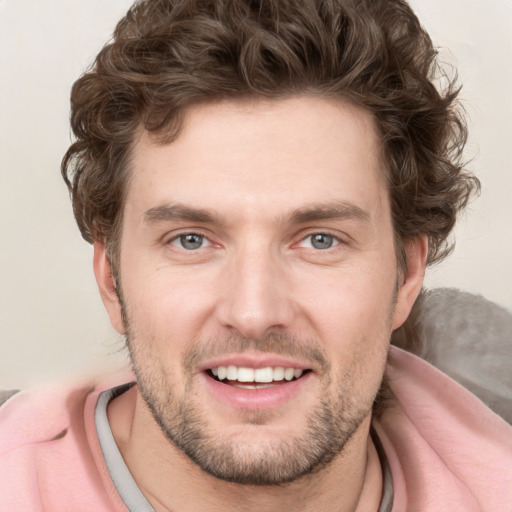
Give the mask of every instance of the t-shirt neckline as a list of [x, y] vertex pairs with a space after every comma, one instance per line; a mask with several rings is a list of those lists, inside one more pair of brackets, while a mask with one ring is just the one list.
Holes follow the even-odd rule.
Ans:
[[[117, 446], [108, 420], [107, 409], [109, 402], [129, 390], [136, 383], [130, 382], [106, 390], [99, 394], [95, 409], [95, 424], [99, 442], [108, 472], [120, 497], [130, 512], [156, 512], [137, 485], [126, 464]], [[394, 491], [391, 472], [387, 457], [377, 434], [372, 426], [370, 433], [378, 454], [381, 466], [383, 478], [383, 488], [381, 502], [377, 512], [392, 512]]]

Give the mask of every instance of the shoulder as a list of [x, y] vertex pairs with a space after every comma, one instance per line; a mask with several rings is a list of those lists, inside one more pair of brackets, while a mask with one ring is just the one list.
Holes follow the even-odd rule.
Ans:
[[57, 385], [47, 386], [32, 390], [16, 392], [4, 392], [5, 402], [0, 409], [0, 453], [5, 453], [10, 450], [25, 444], [45, 442], [52, 439], [64, 429], [69, 428], [82, 411], [86, 399], [94, 390], [95, 386], [93, 382], [74, 386], [64, 385]]
[[115, 497], [101, 453], [94, 424], [94, 409], [100, 392], [111, 387], [112, 379], [102, 380], [88, 380], [76, 383], [63, 383], [15, 393], [0, 408], [0, 480], [2, 484], [0, 495], [0, 510], [81, 510], [79, 503], [94, 504], [93, 508], [99, 511], [122, 510], [112, 505]]
[[394, 396], [393, 403], [374, 424], [390, 462], [398, 500], [406, 500], [408, 508], [415, 504], [423, 504], [421, 510], [438, 510], [449, 505], [452, 511], [488, 511], [512, 509], [512, 427], [470, 392], [449, 377], [420, 358], [392, 346], [386, 374]]

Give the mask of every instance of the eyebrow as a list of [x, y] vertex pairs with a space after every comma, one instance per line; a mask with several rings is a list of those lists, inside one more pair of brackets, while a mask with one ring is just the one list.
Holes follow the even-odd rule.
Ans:
[[193, 208], [182, 204], [165, 204], [146, 210], [143, 215], [143, 218], [145, 222], [150, 224], [163, 222], [176, 221], [183, 221], [203, 223], [220, 223], [219, 216], [210, 210]]
[[[370, 214], [358, 206], [351, 203], [343, 202], [336, 202], [316, 205], [310, 205], [293, 211], [284, 221], [290, 224], [302, 224], [320, 220], [339, 219], [358, 220], [366, 222], [370, 221]], [[144, 212], [143, 217], [144, 221], [149, 224], [155, 224], [163, 222], [178, 221], [195, 222], [205, 224], [223, 224], [220, 216], [212, 210], [206, 209], [195, 208], [178, 203], [166, 204], [150, 208]]]
[[355, 204], [346, 202], [336, 202], [324, 204], [313, 205], [298, 209], [290, 215], [289, 220], [290, 224], [301, 224], [319, 220], [340, 219], [357, 220], [367, 222], [370, 220], [370, 214]]

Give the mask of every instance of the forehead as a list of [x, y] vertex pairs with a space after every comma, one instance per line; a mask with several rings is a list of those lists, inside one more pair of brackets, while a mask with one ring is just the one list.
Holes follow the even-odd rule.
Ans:
[[380, 166], [378, 142], [372, 115], [356, 106], [338, 101], [307, 97], [297, 97], [281, 100], [227, 101], [195, 106], [186, 111], [182, 128], [177, 138], [169, 144], [162, 144], [144, 132], [134, 146], [132, 156], [132, 174], [126, 200], [126, 213], [139, 213], [158, 206], [175, 202], [228, 214], [237, 209], [239, 215], [257, 211], [278, 216], [308, 204], [339, 202], [355, 203], [357, 207], [375, 213], [387, 200], [386, 180]]

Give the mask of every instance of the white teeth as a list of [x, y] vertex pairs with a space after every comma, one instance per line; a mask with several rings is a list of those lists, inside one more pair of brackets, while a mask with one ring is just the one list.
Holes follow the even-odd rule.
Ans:
[[273, 371], [273, 380], [279, 381], [284, 379], [285, 369], [282, 367], [275, 367]]
[[244, 368], [242, 367], [237, 369], [238, 371], [238, 377], [231, 380], [237, 380], [240, 382], [254, 382], [255, 380], [255, 373], [253, 369], [249, 368]]
[[212, 374], [222, 381], [226, 379], [232, 381], [236, 381], [246, 383], [254, 382], [259, 383], [270, 383], [274, 381], [283, 381], [281, 380], [291, 381], [294, 377], [298, 379], [302, 376], [304, 370], [300, 369], [279, 367], [268, 367], [255, 369], [244, 367], [238, 367], [231, 365], [227, 366], [221, 366], [211, 369]]
[[227, 372], [226, 376], [228, 380], [237, 380], [238, 376], [238, 371], [236, 367], [231, 365], [227, 367]]
[[291, 381], [294, 377], [294, 372], [296, 371], [292, 368], [286, 368], [284, 372], [284, 377], [287, 381]]
[[223, 380], [226, 378], [227, 374], [227, 368], [225, 367], [220, 366], [219, 368], [218, 366], [218, 378], [219, 380]]
[[254, 372], [254, 380], [257, 382], [268, 383], [273, 381], [273, 370], [271, 367], [256, 369]]

